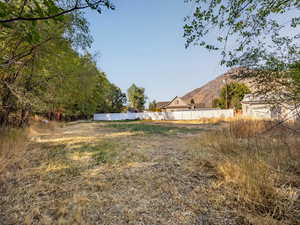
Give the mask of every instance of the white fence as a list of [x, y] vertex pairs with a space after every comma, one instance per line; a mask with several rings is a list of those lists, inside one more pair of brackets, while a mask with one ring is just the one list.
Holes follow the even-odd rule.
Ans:
[[234, 112], [233, 109], [228, 109], [224, 110], [218, 109], [202, 109], [204, 110], [192, 111], [186, 111], [164, 112], [154, 112], [132, 113], [118, 113], [98, 114], [94, 114], [94, 120], [97, 121], [104, 121], [125, 120], [145, 119], [150, 120], [195, 120], [205, 118], [229, 118], [234, 116]]

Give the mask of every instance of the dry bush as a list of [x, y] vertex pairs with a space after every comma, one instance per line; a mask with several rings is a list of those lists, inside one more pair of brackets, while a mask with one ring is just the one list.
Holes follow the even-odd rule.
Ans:
[[300, 137], [296, 135], [288, 135], [288, 133], [281, 133], [281, 135], [261, 135], [257, 136], [256, 134], [266, 129], [268, 125], [268, 121], [245, 121], [240, 120], [231, 122], [229, 128], [221, 131], [211, 132], [202, 137], [200, 145], [202, 149], [206, 149], [210, 151], [209, 159], [211, 163], [215, 168], [220, 178], [218, 182], [219, 187], [222, 187], [222, 193], [226, 196], [219, 199], [226, 199], [226, 204], [230, 203], [242, 219], [242, 224], [299, 224], [300, 220], [300, 148]]
[[0, 175], [1, 175], [11, 166], [15, 165], [16, 163], [17, 162], [21, 160], [26, 148], [27, 136], [27, 131], [24, 129], [17, 129], [1, 128], [0, 131]]
[[230, 123], [230, 128], [229, 128], [231, 135], [232, 135], [237, 138], [241, 138], [252, 137], [260, 134], [261, 133], [266, 131], [271, 127], [272, 123], [271, 121], [260, 120], [242, 119], [235, 119], [237, 120], [232, 120]]

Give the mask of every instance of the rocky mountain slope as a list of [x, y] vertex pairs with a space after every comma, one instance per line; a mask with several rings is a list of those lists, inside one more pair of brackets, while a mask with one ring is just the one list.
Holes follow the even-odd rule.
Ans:
[[[237, 80], [233, 80], [233, 76], [238, 74], [242, 69], [240, 68], [234, 68], [236, 69], [232, 69], [225, 73], [219, 76], [218, 77], [199, 88], [197, 88], [188, 93], [182, 97], [186, 102], [191, 102], [192, 98], [193, 99], [195, 103], [199, 104], [204, 107], [212, 107], [212, 103], [213, 99], [218, 98], [220, 94], [222, 87], [226, 84], [224, 83], [229, 83]], [[243, 81], [243, 83], [248, 83], [245, 81]]]

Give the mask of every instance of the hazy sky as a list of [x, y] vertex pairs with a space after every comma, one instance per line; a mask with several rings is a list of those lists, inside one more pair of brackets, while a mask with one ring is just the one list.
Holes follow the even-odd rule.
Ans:
[[97, 62], [98, 66], [107, 74], [109, 79], [124, 91], [133, 83], [146, 89], [146, 94], [150, 100], [154, 99], [158, 101], [169, 100], [176, 96], [181, 96], [195, 88], [199, 87], [225, 71], [225, 68], [219, 65], [220, 56], [217, 53], [211, 52], [199, 47], [192, 47], [185, 49], [184, 44], [183, 31], [184, 17], [192, 12], [192, 5], [186, 4], [182, 0], [114, 0], [116, 7], [115, 11], [106, 12], [100, 15], [95, 12], [88, 11], [87, 15], [94, 41], [92, 48], [93, 53], [98, 52], [99, 56]]

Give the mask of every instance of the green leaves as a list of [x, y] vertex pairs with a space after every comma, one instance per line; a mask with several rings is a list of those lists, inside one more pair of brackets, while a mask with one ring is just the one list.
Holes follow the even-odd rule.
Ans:
[[44, 10], [42, 8], [40, 4], [37, 0], [33, 0], [33, 2], [35, 6], [35, 10], [36, 14], [40, 17], [42, 17], [46, 14], [44, 14]]
[[100, 13], [102, 12], [102, 8], [107, 8], [111, 10], [115, 9], [114, 5], [108, 0], [75, 0], [77, 1], [69, 0], [59, 0], [61, 1], [53, 0], [29, 0], [25, 1], [21, 0], [12, 0], [4, 2], [0, 1], [0, 25], [3, 24], [15, 22], [17, 23], [27, 21], [31, 21], [52, 20], [61, 22], [64, 20], [64, 16], [73, 13], [75, 13], [81, 10], [89, 8], [96, 10]]
[[244, 95], [250, 93], [250, 90], [245, 84], [236, 82], [232, 82], [228, 84], [227, 84], [221, 89], [221, 93], [219, 98], [213, 100], [213, 107], [216, 107], [225, 109], [230, 108], [241, 109], [241, 103], [240, 103], [244, 97]]
[[3, 17], [8, 17], [6, 16], [10, 15], [11, 11], [9, 7], [8, 8], [8, 4], [0, 1], [0, 18]]
[[193, 45], [199, 45], [209, 50], [219, 50], [223, 51], [222, 63], [228, 66], [240, 66], [256, 68], [275, 58], [287, 65], [293, 61], [300, 59], [299, 49], [300, 47], [297, 41], [299, 34], [298, 28], [300, 24], [300, 20], [298, 14], [300, 5], [298, 0], [282, 1], [275, 1], [263, 0], [259, 1], [247, 0], [209, 0], [192, 0], [188, 2], [194, 2], [196, 6], [192, 16], [185, 17], [184, 36], [186, 40], [186, 47]]
[[138, 87], [134, 84], [132, 84], [127, 91], [128, 99], [131, 107], [136, 110], [140, 111], [144, 110], [144, 106], [146, 101], [145, 90], [144, 88], [140, 87]]
[[[52, 19], [40, 20], [18, 20], [11, 23], [0, 23], [0, 88], [1, 92], [0, 99], [0, 111], [7, 111], [17, 117], [25, 111], [45, 115], [59, 113], [66, 119], [89, 118], [98, 110], [104, 112], [121, 111], [126, 98], [119, 88], [109, 82], [104, 73], [98, 70], [93, 57], [88, 53], [81, 55], [74, 49], [80, 48], [86, 50], [92, 41], [89, 32], [88, 24], [84, 17], [79, 12], [63, 15]], [[25, 18], [35, 18], [48, 16], [54, 13], [59, 13], [62, 9], [56, 5], [57, 1], [47, 0], [30, 0], [30, 5], [21, 5], [24, 1], [11, 0], [16, 5], [0, 2], [0, 12], [7, 12], [11, 10], [16, 14], [0, 14], [7, 18], [11, 16], [21, 16]]]

